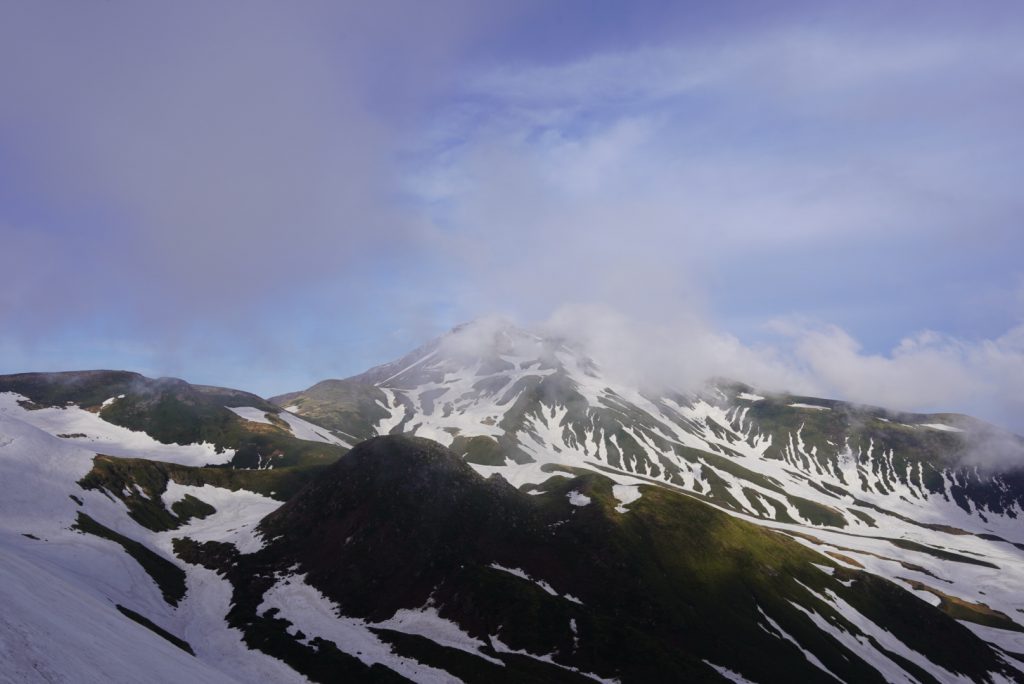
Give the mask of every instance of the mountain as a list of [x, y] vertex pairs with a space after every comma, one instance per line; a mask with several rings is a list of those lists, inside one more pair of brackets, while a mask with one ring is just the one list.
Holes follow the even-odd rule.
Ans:
[[[128, 431], [142, 433], [165, 445], [202, 444], [207, 450], [196, 453], [194, 461], [201, 463], [223, 463], [246, 468], [322, 463], [333, 461], [351, 445], [325, 429], [293, 416], [256, 395], [232, 389], [191, 384], [175, 378], [150, 379], [136, 373], [113, 371], [86, 371], [58, 373], [34, 373], [0, 376], [0, 392], [19, 395], [19, 405], [32, 410], [33, 424], [65, 429], [64, 436], [73, 442], [93, 443], [113, 456], [104, 440], [112, 434], [126, 435]], [[117, 432], [111, 425], [126, 429]]]
[[[0, 619], [0, 657], [15, 680], [135, 681], [145, 672], [149, 681], [584, 681], [1024, 681], [1024, 472], [1005, 457], [1024, 446], [1021, 438], [966, 416], [910, 414], [816, 398], [769, 393], [726, 379], [692, 390], [638, 387], [617, 379], [567, 341], [489, 320], [463, 325], [392, 363], [267, 400], [247, 393], [111, 371], [3, 376], [0, 381], [0, 593], [8, 609]], [[99, 651], [124, 664], [119, 671]]]
[[604, 376], [597, 365], [556, 339], [547, 339], [510, 326], [485, 323], [460, 327], [398, 361], [345, 380], [330, 380], [270, 401], [332, 428], [363, 438], [377, 434], [406, 433], [427, 437], [451, 447], [471, 463], [503, 468], [502, 475], [520, 484], [534, 477], [539, 465], [547, 463], [612, 470], [636, 481], [652, 481], [683, 488], [734, 511], [763, 518], [814, 525], [825, 521], [837, 528], [874, 527], [870, 521], [877, 513], [892, 519], [909, 518], [923, 524], [955, 524], [985, 535], [1005, 526], [1017, 531], [1016, 517], [1024, 510], [1024, 469], [993, 471], [978, 466], [975, 445], [1011, 445], [1024, 455], [1024, 439], [965, 416], [909, 414], [815, 398], [786, 395], [760, 395], [741, 383], [719, 382], [696, 393], [652, 392], [624, 385]]
[[[615, 481], [594, 472], [561, 472], [537, 492], [523, 493], [496, 475], [486, 479], [451, 451], [421, 437], [387, 436], [364, 441], [317, 480], [260, 523], [269, 545], [244, 560], [215, 541], [189, 548], [186, 556], [226, 573], [235, 588], [235, 623], [255, 638], [281, 637], [295, 627], [313, 639], [331, 634], [308, 611], [333, 611], [366, 621], [371, 632], [402, 656], [471, 681], [709, 681], [730, 670], [756, 681], [883, 681], [905, 670], [925, 681], [953, 679], [955, 671], [977, 681], [991, 673], [1010, 672], [986, 644], [946, 615], [885, 580], [824, 558], [789, 538], [732, 517], [680, 493], [651, 485], [624, 511], [614, 494]], [[312, 675], [325, 650], [321, 645], [296, 663]], [[868, 661], [867, 654], [889, 664], [879, 673]]]

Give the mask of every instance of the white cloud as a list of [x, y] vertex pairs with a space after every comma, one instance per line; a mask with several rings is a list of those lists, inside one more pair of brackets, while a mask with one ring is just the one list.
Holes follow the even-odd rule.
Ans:
[[[1006, 288], [1006, 244], [1020, 214], [1019, 192], [1010, 180], [1022, 157], [1012, 152], [1019, 137], [1011, 111], [1024, 116], [1024, 100], [1012, 92], [1024, 54], [1013, 31], [960, 26], [954, 32], [896, 25], [888, 28], [823, 23], [798, 28], [739, 31], [715, 42], [699, 39], [632, 50], [600, 51], [561, 63], [502, 65], [478, 71], [452, 114], [460, 135], [439, 139], [434, 196], [439, 247], [473, 275], [472, 311], [508, 310], [530, 320], [551, 317], [552, 326], [583, 332], [596, 352], [619, 370], [652, 381], [665, 376], [691, 386], [709, 375], [725, 375], [758, 385], [905, 409], [968, 411], [1021, 430], [1023, 410], [1012, 381], [1024, 366], [1014, 330], [991, 340], [958, 339], [934, 333], [913, 334], [884, 353], [878, 343], [977, 310], [978, 292]], [[789, 324], [789, 333], [770, 345], [752, 346], [727, 331], [730, 315], [765, 321], [797, 313], [847, 327]], [[743, 313], [710, 309], [724, 291], [731, 306], [753, 301]], [[872, 324], [888, 326], [866, 352], [859, 341]], [[1010, 327], [1005, 302], [994, 296], [987, 305]]]
[[633, 317], [600, 305], [562, 307], [544, 324], [547, 330], [581, 342], [583, 348], [617, 378], [649, 387], [694, 390], [711, 377], [724, 377], [748, 383], [761, 390], [813, 395], [911, 412], [964, 412], [1024, 433], [1024, 325], [1017, 326], [997, 338], [968, 341], [928, 331], [906, 338], [887, 354], [868, 354], [848, 332], [834, 325], [812, 325], [806, 321], [778, 320], [771, 325], [780, 338], [774, 343], [754, 347], [716, 328], [695, 309], [660, 321]]

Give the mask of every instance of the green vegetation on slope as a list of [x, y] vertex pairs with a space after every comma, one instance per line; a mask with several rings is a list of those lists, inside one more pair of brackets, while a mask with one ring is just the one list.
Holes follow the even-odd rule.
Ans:
[[[296, 439], [284, 423], [268, 425], [244, 420], [226, 407], [249, 406], [272, 413], [279, 408], [253, 394], [224, 388], [195, 385], [173, 378], [150, 379], [138, 374], [119, 371], [84, 371], [63, 373], [36, 373], [0, 376], [0, 391], [13, 391], [28, 397], [35, 406], [62, 406], [72, 403], [99, 414], [105, 421], [136, 431], [144, 432], [160, 442], [171, 444], [211, 443], [219, 450], [234, 449], [231, 465], [240, 468], [256, 468], [271, 463], [276, 467], [332, 463], [345, 451], [344, 447]], [[115, 397], [121, 397], [103, 407], [103, 402]]]
[[159, 587], [165, 600], [175, 607], [186, 594], [186, 576], [183, 570], [140, 543], [116, 532], [104, 526], [83, 512], [78, 512], [76, 522], [72, 529], [112, 541], [120, 545], [140, 565]]
[[175, 529], [194, 517], [202, 518], [214, 511], [213, 507], [190, 495], [172, 505], [170, 512], [164, 506], [161, 496], [166, 490], [169, 481], [199, 487], [209, 485], [237, 491], [244, 488], [284, 502], [326, 469], [327, 465], [320, 465], [262, 470], [235, 469], [228, 466], [193, 467], [141, 459], [130, 459], [99, 455], [93, 459], [93, 469], [78, 483], [83, 489], [101, 491], [124, 502], [132, 519], [148, 529], [155, 531]]
[[[940, 666], [978, 680], [991, 671], [1006, 671], [991, 649], [961, 625], [898, 586], [862, 572], [839, 568], [833, 561], [773, 531], [733, 518], [687, 495], [651, 486], [623, 513], [617, 511], [611, 480], [595, 472], [550, 478], [535, 496], [518, 491], [496, 476], [485, 481], [455, 455], [431, 441], [389, 436], [360, 444], [260, 525], [266, 537], [274, 539], [264, 550], [243, 557], [210, 545], [182, 544], [179, 556], [225, 571], [235, 590], [234, 622], [250, 639], [287, 643], [286, 625], [271, 624], [255, 611], [277, 574], [294, 567], [347, 614], [377, 622], [401, 608], [417, 609], [431, 601], [441, 614], [484, 643], [482, 653], [502, 661], [511, 677], [559, 679], [567, 671], [554, 666], [528, 674], [505, 650], [553, 655], [554, 663], [626, 682], [720, 680], [708, 662], [728, 668], [754, 681], [833, 681], [766, 622], [765, 614], [838, 676], [847, 681], [883, 681], [872, 667], [814, 624], [804, 609], [855, 635], [859, 629], [826, 598], [837, 597]], [[470, 661], [414, 639], [391, 635], [396, 650], [434, 665], [457, 667], [466, 681], [491, 681], [494, 665]], [[914, 664], [902, 664], [922, 682], [931, 679]], [[584, 506], [570, 504], [570, 494], [590, 498]], [[503, 566], [528, 575], [531, 581], [502, 570]]]

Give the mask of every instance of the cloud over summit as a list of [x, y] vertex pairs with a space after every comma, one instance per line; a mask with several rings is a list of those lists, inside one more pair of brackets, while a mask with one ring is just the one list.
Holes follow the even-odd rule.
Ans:
[[[622, 359], [654, 358], [685, 382], [713, 373], [777, 387], [906, 408], [972, 411], [1020, 430], [1021, 343], [1021, 197], [1024, 55], [1019, 5], [996, 2], [969, 11], [954, 3], [841, 7], [795, 2], [768, 11], [724, 3], [663, 8], [655, 16], [625, 8], [514, 3], [489, 6], [449, 1], [425, 8], [392, 2], [361, 6], [251, 4], [242, 13], [203, 3], [157, 8], [115, 3], [52, 10], [37, 4], [6, 7], [0, 27], [0, 227], [3, 237], [0, 347], [14, 370], [101, 365], [129, 365], [273, 394], [385, 361], [461, 321], [498, 310], [522, 320], [570, 324]], [[648, 375], [642, 362], [624, 371]]]

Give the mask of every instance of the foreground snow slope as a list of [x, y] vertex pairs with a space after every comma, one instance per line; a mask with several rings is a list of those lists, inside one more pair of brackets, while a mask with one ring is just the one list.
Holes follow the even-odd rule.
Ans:
[[[83, 490], [77, 483], [92, 469], [95, 454], [70, 440], [58, 438], [19, 418], [22, 414], [8, 406], [0, 412], [0, 605], [0, 659], [4, 664], [0, 679], [15, 682], [47, 681], [90, 682], [187, 681], [208, 682], [247, 681], [305, 681], [284, 665], [244, 646], [239, 633], [228, 628], [225, 621], [231, 588], [213, 573], [178, 561], [171, 551], [171, 534], [188, 534], [188, 528], [157, 535], [129, 519], [123, 504], [100, 492]], [[135, 541], [183, 571], [189, 591], [176, 607], [168, 605], [152, 577], [115, 542], [71, 529], [82, 513], [106, 527]], [[231, 530], [254, 523], [280, 503], [248, 492], [219, 491], [209, 498], [225, 510], [200, 522], [200, 537], [212, 529]], [[195, 657], [119, 612], [118, 605], [142, 616], [192, 645]], [[152, 452], [134, 451], [135, 456], [167, 456], [168, 448], [163, 444]], [[42, 423], [63, 430], [62, 423], [46, 421]], [[183, 447], [180, 461], [188, 458], [189, 448]], [[230, 506], [231, 499], [241, 499], [241, 505]]]

